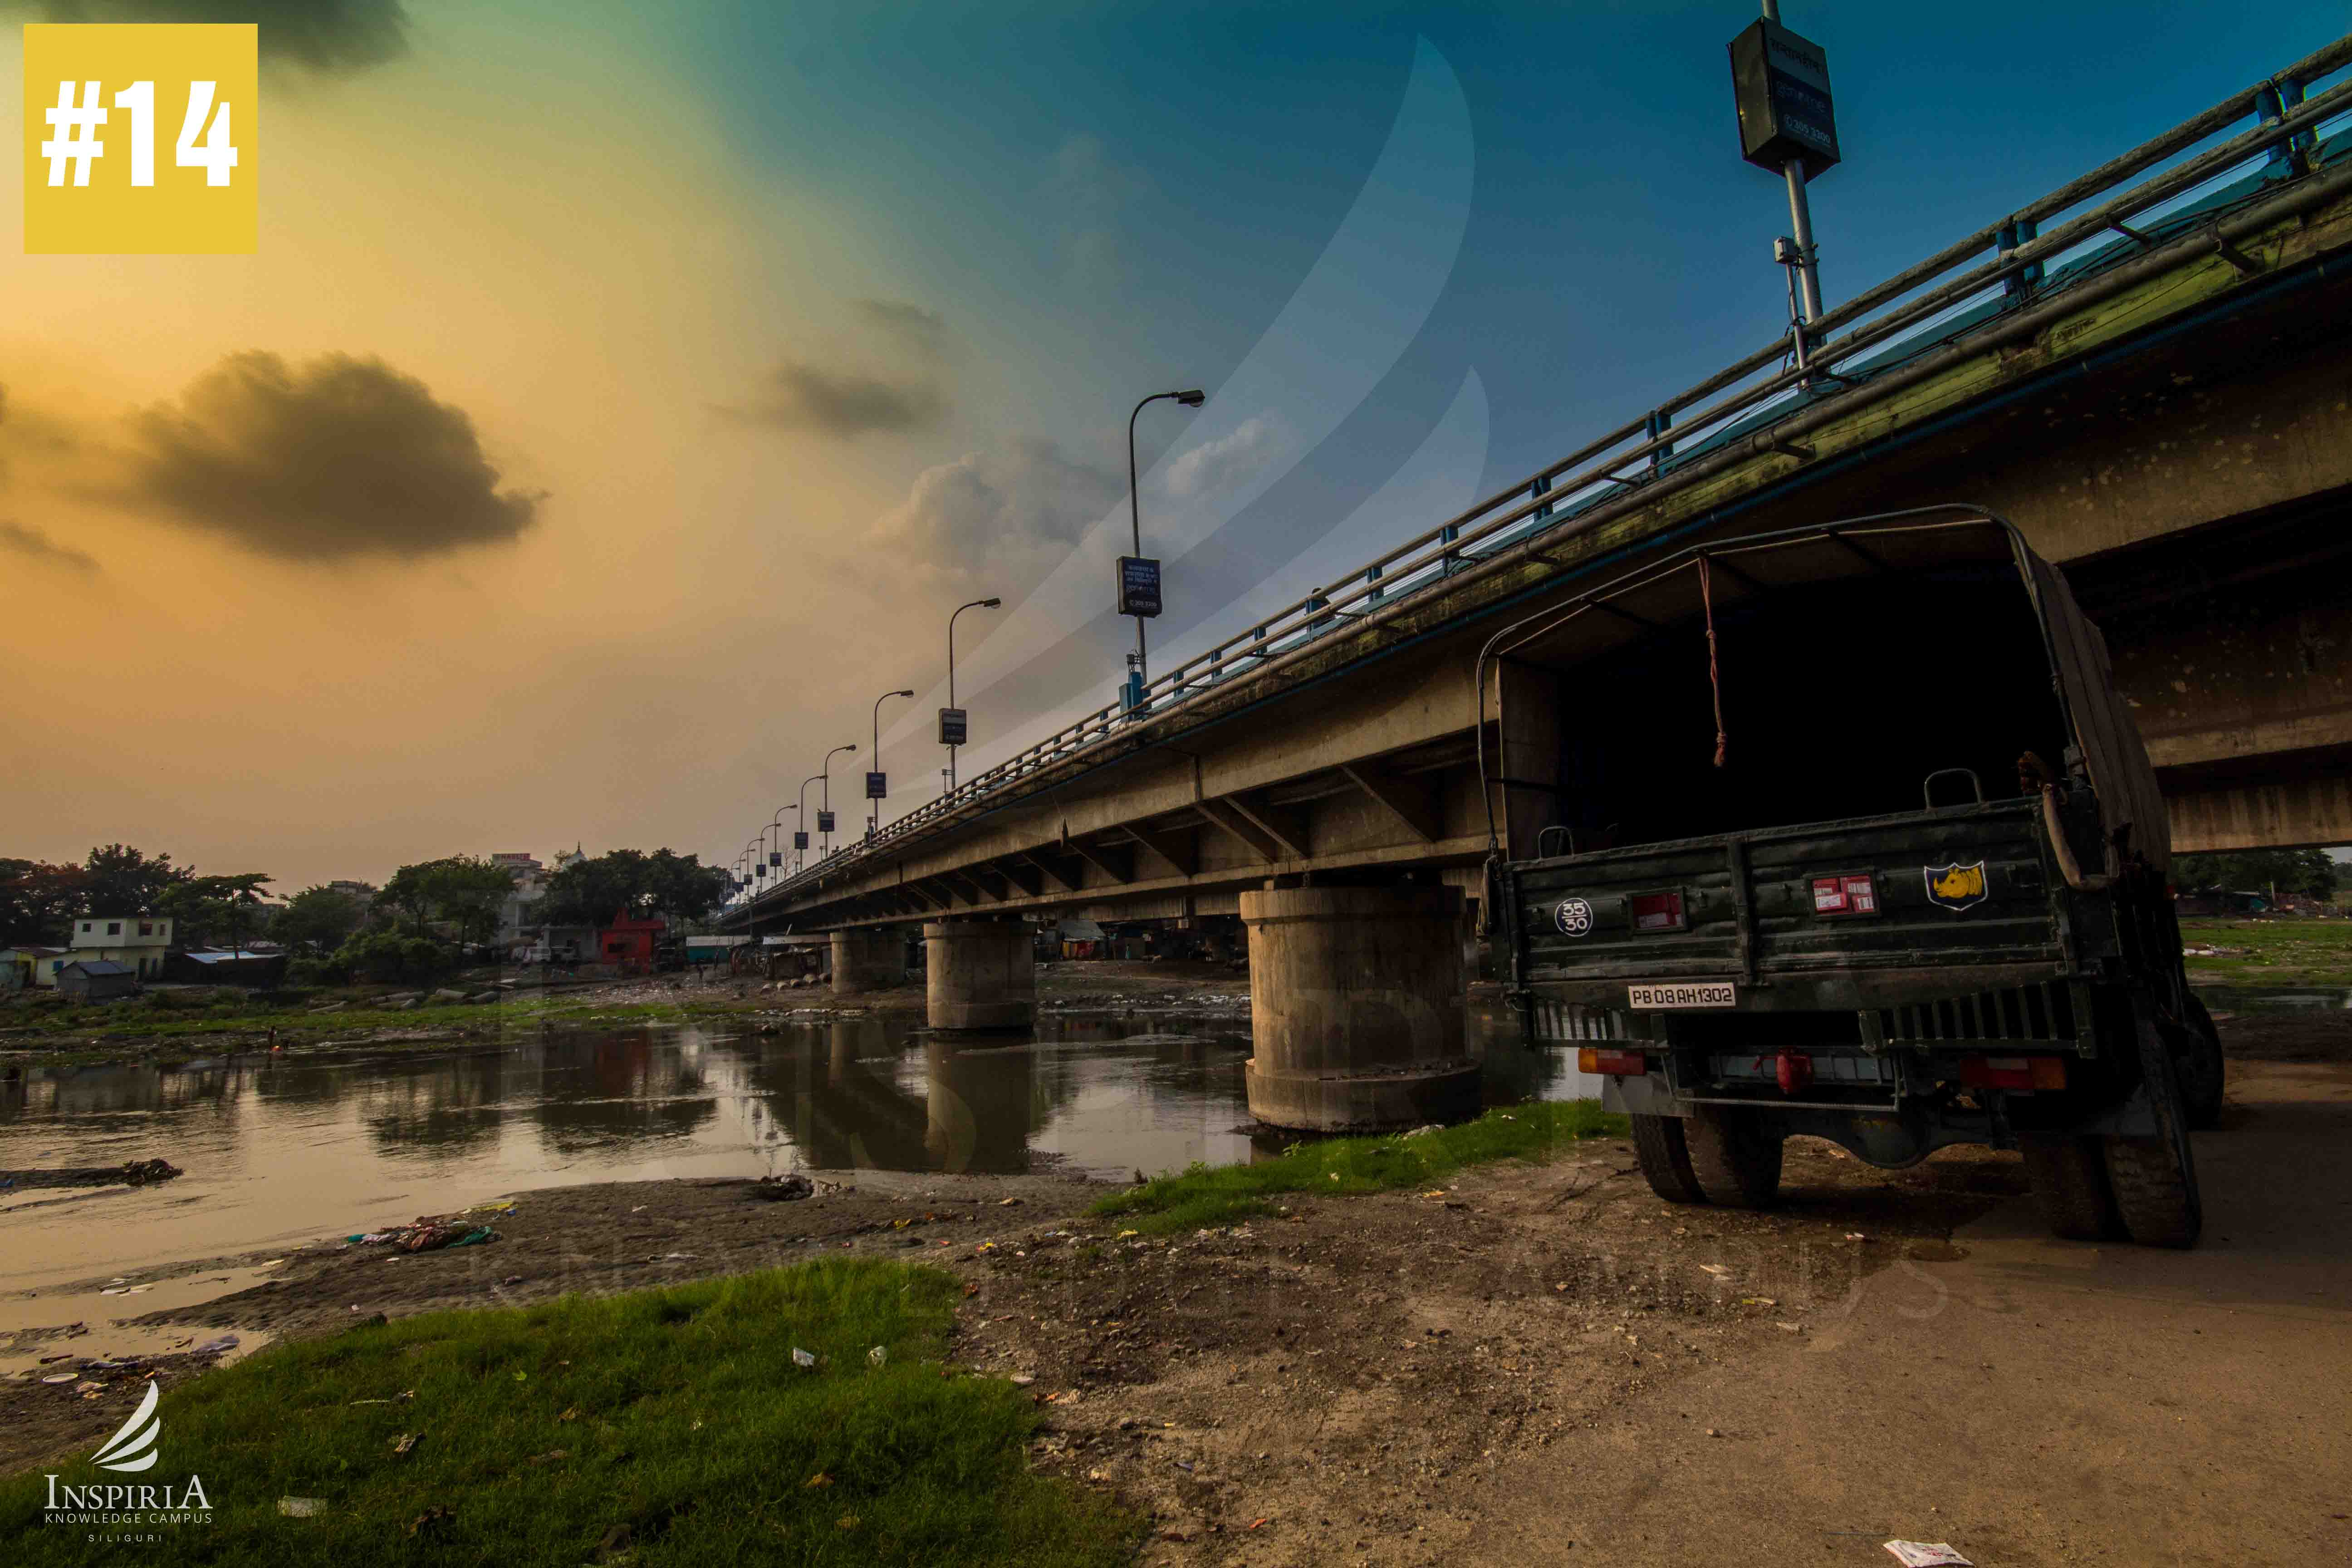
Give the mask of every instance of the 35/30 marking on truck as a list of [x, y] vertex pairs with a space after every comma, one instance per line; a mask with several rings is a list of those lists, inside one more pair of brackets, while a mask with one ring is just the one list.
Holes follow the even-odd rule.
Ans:
[[1726, 1008], [1737, 1006], [1736, 984], [1732, 982], [1697, 982], [1667, 984], [1634, 984], [1628, 986], [1629, 1007], [1635, 1010], [1660, 1010], [1687, 1008]]
[[1580, 937], [1589, 933], [1593, 928], [1593, 910], [1589, 901], [1580, 898], [1570, 898], [1559, 902], [1554, 910], [1554, 921], [1557, 927], [1563, 934], [1572, 937]]

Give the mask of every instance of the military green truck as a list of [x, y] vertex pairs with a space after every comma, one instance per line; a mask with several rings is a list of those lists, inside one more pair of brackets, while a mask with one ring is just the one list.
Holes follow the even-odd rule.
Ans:
[[1479, 689], [1502, 713], [1481, 716], [1481, 773], [1512, 837], [1489, 865], [1494, 956], [1532, 1045], [1574, 1048], [1609, 1108], [1629, 1115], [1641, 1170], [1665, 1201], [1755, 1207], [1775, 1201], [1788, 1135], [1824, 1137], [1874, 1165], [1900, 1169], [1955, 1142], [2021, 1149], [2043, 1217], [2060, 1236], [2193, 1246], [2201, 1212], [2188, 1131], [2219, 1118], [2222, 1058], [2210, 1020], [2187, 986], [2168, 887], [2168, 817], [2129, 708], [2114, 688], [2104, 641], [2057, 573], [2005, 521], [1977, 508], [1938, 508], [1657, 552], [1496, 635], [1482, 652]]

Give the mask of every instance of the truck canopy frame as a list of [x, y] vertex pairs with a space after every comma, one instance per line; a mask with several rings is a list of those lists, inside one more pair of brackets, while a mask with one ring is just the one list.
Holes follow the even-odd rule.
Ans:
[[1897, 574], [2004, 563], [2014, 572], [2037, 626], [2053, 694], [2077, 766], [2098, 801], [2113, 873], [2117, 851], [2135, 851], [2160, 876], [2169, 865], [2168, 815], [2135, 720], [2114, 687], [2105, 638], [2078, 604], [2060, 570], [2033, 552], [2015, 525], [1989, 508], [1956, 502], [1695, 544], [1637, 561], [1590, 589], [1500, 629], [1480, 649], [1477, 669], [1477, 763], [1493, 859], [1503, 858], [1493, 784], [1513, 785], [1488, 766], [1488, 666], [1515, 661], [1564, 670], [1587, 665], [1665, 630], [1698, 626], [1782, 590]]

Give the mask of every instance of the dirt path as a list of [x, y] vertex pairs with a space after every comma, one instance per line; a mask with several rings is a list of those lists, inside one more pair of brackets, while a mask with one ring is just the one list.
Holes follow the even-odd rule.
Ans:
[[[2209, 1215], [2206, 1244], [2189, 1255], [2053, 1242], [2040, 1232], [2014, 1157], [1955, 1151], [1909, 1173], [1878, 1173], [1811, 1142], [1790, 1145], [1788, 1205], [1769, 1215], [1667, 1207], [1647, 1193], [1622, 1142], [1580, 1143], [1553, 1164], [1483, 1167], [1441, 1192], [1297, 1200], [1287, 1212], [1221, 1231], [1151, 1239], [1080, 1216], [1093, 1188], [1061, 1180], [855, 1175], [857, 1190], [766, 1204], [735, 1183], [646, 1183], [527, 1194], [494, 1245], [386, 1261], [380, 1248], [320, 1249], [290, 1258], [283, 1276], [177, 1321], [294, 1333], [333, 1331], [354, 1317], [643, 1285], [849, 1251], [882, 1251], [952, 1268], [970, 1282], [955, 1353], [975, 1368], [1024, 1378], [1048, 1420], [1035, 1459], [1152, 1515], [1145, 1562], [1166, 1564], [1883, 1563], [1889, 1536], [1949, 1541], [1980, 1564], [2335, 1563], [2352, 1555], [2352, 1066], [2238, 1063], [2227, 1126], [2199, 1140]], [[131, 1396], [0, 1385], [0, 1464], [12, 1465], [102, 1436]]]

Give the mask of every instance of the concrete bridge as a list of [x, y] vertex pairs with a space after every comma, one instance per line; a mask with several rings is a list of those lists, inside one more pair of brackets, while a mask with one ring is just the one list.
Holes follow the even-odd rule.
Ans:
[[[1252, 1106], [1269, 1120], [1315, 1127], [1437, 1118], [1477, 1092], [1461, 1036], [1462, 930], [1475, 913], [1492, 807], [1505, 854], [1529, 854], [1558, 794], [1562, 699], [1548, 673], [1503, 665], [1477, 689], [1477, 648], [1499, 624], [1577, 595], [1591, 574], [1639, 545], [1701, 542], [1914, 506], [1969, 500], [2015, 521], [2101, 622], [2166, 790], [2178, 849], [2352, 842], [2352, 134], [2315, 134], [2352, 105], [2352, 82], [2305, 92], [2352, 59], [2347, 38], [1864, 294], [1496, 497], [1157, 679], [1137, 710], [1106, 710], [726, 914], [730, 929], [835, 930], [837, 987], [887, 981], [885, 929], [927, 921], [934, 1021], [1025, 1019], [1026, 919], [1066, 915], [1185, 922], [1239, 916], [1249, 927], [1258, 1025]], [[1479, 746], [1500, 773], [1481, 791]]]

